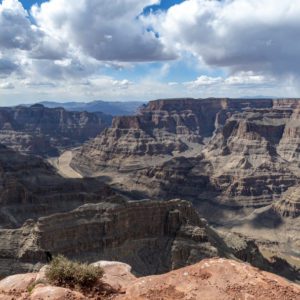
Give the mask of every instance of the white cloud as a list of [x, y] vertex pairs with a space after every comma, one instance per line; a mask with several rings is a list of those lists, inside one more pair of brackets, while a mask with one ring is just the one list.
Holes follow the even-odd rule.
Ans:
[[[144, 100], [165, 97], [175, 97], [186, 96], [197, 97], [216, 96], [271, 95], [294, 96], [300, 92], [299, 80], [300, 72], [300, 44], [299, 40], [300, 22], [300, 2], [292, 0], [189, 0], [172, 7], [168, 11], [144, 16], [139, 15], [145, 6], [160, 2], [156, 0], [50, 0], [39, 6], [33, 6], [31, 13], [27, 12], [18, 0], [3, 0], [0, 9], [0, 96], [9, 99], [68, 99], [81, 98], [86, 100], [93, 99], [129, 99]], [[181, 57], [182, 71], [168, 60]], [[195, 79], [184, 83], [192, 74], [186, 74], [191, 68]], [[117, 79], [103, 74], [118, 74]], [[138, 63], [161, 62], [142, 65]], [[226, 74], [212, 76], [202, 74]]]
[[61, 0], [51, 0], [48, 2], [43, 3], [40, 7], [36, 6], [32, 8], [32, 13], [39, 27], [45, 32], [54, 37], [68, 42], [71, 46], [79, 49], [85, 54], [102, 61], [131, 61], [129, 62], [143, 61], [164, 60], [174, 58], [174, 55], [165, 51], [160, 41], [153, 32], [147, 30], [137, 16], [141, 13], [144, 7], [159, 2], [156, 0], [93, 0], [81, 0], [77, 1]]
[[30, 50], [34, 45], [37, 42], [36, 39], [35, 27], [31, 23], [28, 18], [27, 11], [23, 7], [21, 3], [17, 0], [3, 0], [2, 4], [0, 4], [0, 50], [9, 49], [15, 49]]
[[247, 72], [240, 72], [234, 75], [228, 77], [225, 81], [226, 84], [233, 85], [253, 85], [270, 84], [274, 82], [274, 78], [268, 77], [264, 75], [258, 74], [253, 73], [255, 72], [249, 71]]
[[299, 36], [300, 24], [300, 1], [290, 0], [190, 0], [172, 7], [168, 11], [144, 20], [153, 26], [160, 34], [162, 40], [167, 48], [176, 48], [179, 52], [187, 51], [192, 53], [208, 66], [226, 68], [233, 72], [241, 71], [268, 72], [279, 76], [289, 74], [299, 74], [300, 66], [299, 54], [300, 50]]
[[207, 86], [214, 85], [220, 83], [224, 82], [223, 81], [222, 77], [210, 77], [205, 75], [201, 75], [203, 76], [198, 77], [195, 81], [187, 82], [184, 84], [191, 88], [198, 88], [202, 86]]
[[8, 89], [6, 90], [14, 89], [14, 85], [10, 82], [4, 82], [6, 83], [1, 83], [0, 85], [0, 89]]
[[184, 83], [184, 85], [191, 89], [199, 89], [207, 87], [212, 87], [216, 89], [222, 88], [243, 87], [245, 86], [249, 88], [253, 88], [253, 87], [257, 88], [261, 86], [266, 86], [268, 87], [273, 86], [278, 83], [274, 77], [267, 76], [260, 74], [256, 74], [251, 71], [246, 72], [239, 72], [233, 75], [226, 77], [214, 77], [203, 75], [197, 78], [196, 80]]

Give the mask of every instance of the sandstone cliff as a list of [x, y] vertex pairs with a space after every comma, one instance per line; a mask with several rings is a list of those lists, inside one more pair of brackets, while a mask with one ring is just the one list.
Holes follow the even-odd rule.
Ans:
[[105, 200], [117, 194], [112, 189], [95, 179], [66, 179], [59, 176], [51, 166], [40, 158], [32, 156], [22, 155], [0, 144], [0, 228], [15, 228], [19, 227], [28, 219], [36, 219], [43, 216], [59, 212], [68, 211], [86, 203], [93, 203]]
[[122, 204], [110, 203], [87, 204], [72, 211], [40, 218], [37, 222], [27, 221], [20, 229], [0, 230], [0, 237], [1, 244], [0, 255], [1, 275], [33, 269], [46, 262], [45, 252], [49, 252], [53, 255], [63, 254], [71, 258], [90, 262], [101, 259], [122, 261], [131, 264], [135, 273], [141, 275], [162, 273], [172, 269], [194, 263], [206, 257], [222, 256], [235, 257], [222, 240], [197, 214], [188, 202], [174, 200], [167, 202], [140, 201], [136, 202], [126, 202]]
[[79, 145], [89, 139], [94, 137], [111, 124], [111, 116], [99, 113], [96, 114], [84, 112], [69, 112], [61, 108], [50, 109], [40, 105], [34, 105], [30, 107], [21, 106], [8, 108], [0, 107], [0, 143], [4, 144], [14, 149], [27, 153], [43, 155], [58, 155], [58, 149]]
[[299, 183], [300, 173], [298, 158], [300, 144], [298, 138], [300, 101], [296, 99], [267, 100], [208, 99], [204, 100], [185, 99], [151, 101], [137, 116], [115, 118], [112, 126], [96, 138], [82, 147], [72, 161], [71, 165], [82, 174], [91, 175], [114, 171], [124, 175], [124, 187], [130, 186], [152, 196], [172, 198], [176, 197], [208, 199], [219, 204], [234, 207], [262, 207], [274, 202], [289, 188]]
[[[57, 254], [64, 254], [68, 257], [90, 262], [101, 259], [118, 260], [132, 264], [135, 274], [157, 274], [188, 265], [207, 257], [220, 256], [246, 260], [263, 268], [268, 268], [273, 265], [263, 257], [255, 243], [246, 240], [236, 248], [235, 242], [230, 244], [202, 220], [189, 202], [179, 200], [167, 201], [143, 201], [129, 202], [115, 190], [101, 182], [101, 178], [89, 179], [66, 179], [56, 174], [52, 167], [39, 158], [22, 155], [2, 145], [0, 151], [1, 190], [0, 199], [1, 203], [0, 222], [0, 276], [38, 269], [47, 259], [46, 253]], [[285, 276], [296, 280], [295, 269]], [[280, 273], [280, 268], [271, 269]]]
[[71, 164], [80, 174], [92, 176], [105, 174], [111, 185], [138, 198], [147, 197], [161, 199], [183, 198], [192, 201], [200, 215], [219, 228], [245, 235], [250, 239], [257, 240], [257, 244], [265, 251], [266, 256], [280, 256], [278, 262], [286, 259], [299, 267], [300, 245], [298, 232], [300, 227], [298, 189], [300, 178], [299, 152], [300, 148], [299, 132], [300, 124], [300, 99], [176, 99], [151, 101], [137, 116], [114, 119], [113, 126], [85, 145], [77, 152]]

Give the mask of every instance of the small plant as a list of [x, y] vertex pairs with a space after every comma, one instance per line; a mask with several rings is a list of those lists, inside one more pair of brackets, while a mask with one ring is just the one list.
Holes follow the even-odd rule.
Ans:
[[54, 257], [46, 271], [46, 277], [50, 283], [60, 286], [64, 286], [73, 288], [78, 287], [82, 289], [88, 288], [94, 286], [97, 282], [103, 275], [103, 271], [102, 268], [78, 262], [72, 261], [61, 255]]
[[39, 284], [47, 284], [47, 282], [45, 280], [41, 279], [39, 280], [38, 280], [29, 285], [27, 289], [29, 293], [32, 293], [33, 289]]

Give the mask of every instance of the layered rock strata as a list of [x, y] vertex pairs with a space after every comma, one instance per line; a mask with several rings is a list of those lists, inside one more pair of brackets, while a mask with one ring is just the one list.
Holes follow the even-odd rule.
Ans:
[[201, 147], [205, 143], [206, 139], [211, 137], [215, 129], [216, 123], [223, 123], [226, 119], [228, 114], [236, 110], [240, 111], [244, 108], [249, 107], [272, 107], [272, 100], [262, 100], [258, 101], [252, 100], [216, 99], [206, 99], [202, 100], [188, 99], [175, 99], [171, 100], [163, 100], [151, 101], [148, 105], [143, 108], [137, 116], [128, 117], [115, 117], [112, 126], [94, 140], [84, 146], [78, 155], [74, 158], [73, 166], [84, 172], [89, 174], [104, 167], [110, 167], [118, 169], [135, 169], [159, 163], [167, 157], [190, 152], [192, 149]]
[[55, 156], [60, 149], [79, 145], [91, 138], [92, 138], [111, 125], [111, 116], [100, 113], [74, 112], [69, 112], [61, 108], [50, 109], [40, 105], [34, 105], [30, 107], [23, 106], [4, 108], [0, 108], [0, 143], [4, 144], [14, 149], [26, 153]]
[[293, 187], [288, 190], [284, 195], [283, 193], [282, 199], [273, 204], [272, 209], [276, 212], [277, 212], [284, 217], [297, 218], [300, 216], [300, 188], [298, 185], [297, 187]]
[[42, 217], [37, 222], [27, 221], [22, 228], [11, 230], [0, 230], [0, 237], [1, 244], [0, 255], [1, 275], [33, 269], [39, 266], [39, 263], [46, 263], [46, 253], [53, 255], [62, 254], [70, 258], [90, 262], [101, 259], [122, 261], [131, 264], [135, 273], [141, 275], [162, 273], [172, 269], [194, 263], [206, 257], [223, 256], [234, 256], [219, 236], [202, 221], [189, 203], [177, 200], [167, 202], [139, 201], [120, 204], [110, 203], [87, 204], [70, 212]]
[[0, 144], [0, 228], [18, 228], [28, 219], [36, 219], [42, 216], [71, 210], [86, 203], [93, 203], [101, 201], [108, 200], [116, 194], [112, 189], [95, 179], [66, 179], [58, 175], [52, 167], [41, 159], [33, 156], [22, 155]]
[[120, 173], [116, 177], [125, 186], [155, 197], [188, 197], [194, 200], [208, 200], [217, 204], [235, 208], [244, 207], [256, 208], [268, 205], [280, 199], [281, 195], [291, 187], [299, 184], [300, 172], [298, 157], [299, 147], [298, 134], [300, 101], [296, 99], [281, 99], [277, 100], [259, 99], [248, 100], [242, 99], [206, 99], [202, 100], [188, 99], [151, 101], [137, 116], [124, 118], [120, 117], [114, 119], [113, 126], [90, 142], [84, 145], [74, 158], [71, 165], [84, 175], [94, 175], [112, 171]]

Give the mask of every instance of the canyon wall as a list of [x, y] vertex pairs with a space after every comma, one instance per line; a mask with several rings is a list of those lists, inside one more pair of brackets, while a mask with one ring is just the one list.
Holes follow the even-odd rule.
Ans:
[[21, 106], [13, 107], [0, 107], [0, 143], [4, 144], [16, 150], [22, 151], [24, 153], [36, 154], [48, 156], [53, 156], [58, 155], [60, 149], [77, 146], [91, 138], [92, 138], [111, 125], [111, 116], [99, 113], [95, 114], [86, 112], [71, 112], [67, 111], [62, 108], [47, 108], [41, 105], [37, 104], [30, 107]]
[[281, 195], [291, 187], [298, 184], [300, 176], [299, 159], [299, 119], [300, 99], [211, 99], [180, 99], [151, 101], [137, 116], [115, 118], [112, 126], [97, 137], [83, 146], [75, 156], [71, 164], [76, 170], [87, 176], [113, 171], [125, 176], [126, 185], [153, 197], [163, 197], [170, 198], [179, 197], [208, 200], [218, 204], [230, 207], [262, 207], [280, 199]]

